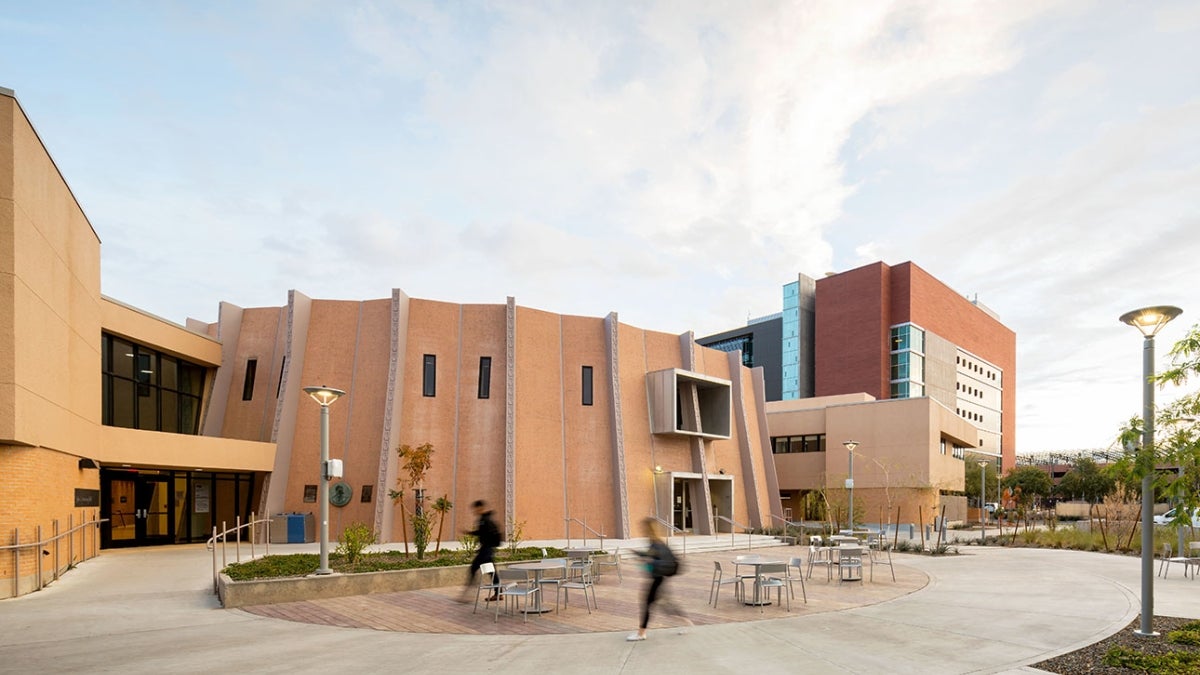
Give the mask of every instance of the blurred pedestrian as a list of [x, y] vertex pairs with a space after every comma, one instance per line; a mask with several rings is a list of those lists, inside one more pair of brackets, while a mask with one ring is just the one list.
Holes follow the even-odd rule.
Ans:
[[678, 574], [679, 564], [670, 548], [658, 533], [656, 519], [648, 517], [642, 521], [644, 533], [650, 543], [646, 550], [637, 552], [645, 562], [646, 568], [651, 578], [642, 603], [639, 629], [626, 637], [627, 641], [645, 641], [651, 606], [662, 597], [671, 613], [677, 615], [689, 626], [694, 624], [673, 601], [666, 600], [664, 584], [666, 578]]
[[[476, 574], [483, 563], [494, 563], [495, 549], [501, 544], [501, 534], [493, 518], [493, 512], [487, 508], [486, 502], [482, 500], [476, 500], [472, 505], [474, 513], [478, 519], [476, 528], [468, 533], [475, 536], [478, 540], [479, 548], [471, 563], [463, 595], [465, 600], [475, 582]], [[498, 593], [494, 591], [485, 601], [498, 601]]]

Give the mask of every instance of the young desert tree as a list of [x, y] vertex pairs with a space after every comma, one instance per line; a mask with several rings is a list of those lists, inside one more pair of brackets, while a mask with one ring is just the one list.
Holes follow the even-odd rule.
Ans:
[[[423, 484], [424, 478], [432, 464], [431, 457], [434, 451], [433, 445], [427, 442], [414, 448], [406, 444], [401, 445], [398, 450], [402, 471], [407, 474], [407, 481], [414, 494], [414, 512], [410, 519], [414, 529], [414, 539], [418, 559], [423, 559], [431, 528], [431, 522], [423, 508], [424, 493]], [[401, 502], [402, 518], [404, 513], [403, 504]], [[400, 483], [405, 479], [402, 477], [396, 482]]]
[[435, 501], [432, 505], [433, 510], [439, 514], [437, 537], [437, 547], [435, 552], [440, 553], [440, 543], [442, 535], [445, 516], [453, 507], [453, 503], [444, 495]]
[[[1156, 426], [1160, 431], [1156, 438], [1158, 456], [1176, 466], [1175, 475], [1167, 477], [1164, 490], [1181, 508], [1176, 509], [1178, 525], [1190, 525], [1190, 513], [1200, 506], [1200, 389], [1178, 399], [1163, 407], [1156, 415]], [[1174, 344], [1169, 353], [1172, 365], [1154, 378], [1160, 386], [1171, 385], [1179, 386], [1187, 384], [1194, 377], [1200, 377], [1200, 324], [1194, 324], [1184, 337]]]

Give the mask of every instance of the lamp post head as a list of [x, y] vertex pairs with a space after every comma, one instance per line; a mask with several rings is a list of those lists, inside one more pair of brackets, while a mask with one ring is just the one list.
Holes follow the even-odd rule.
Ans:
[[308, 394], [318, 403], [323, 407], [327, 407], [346, 393], [344, 391], [322, 385], [318, 387], [314, 386], [304, 387], [303, 391]]
[[1180, 308], [1172, 306], [1153, 306], [1130, 311], [1122, 315], [1119, 320], [1138, 329], [1146, 338], [1152, 338], [1164, 326], [1183, 312]]
[[849, 452], [853, 453], [854, 451], [860, 444], [858, 441], [852, 440], [848, 440], [841, 443], [846, 447]]
[[982, 469], [983, 468], [990, 464], [991, 462], [987, 460], [978, 460], [977, 462], [979, 467]]

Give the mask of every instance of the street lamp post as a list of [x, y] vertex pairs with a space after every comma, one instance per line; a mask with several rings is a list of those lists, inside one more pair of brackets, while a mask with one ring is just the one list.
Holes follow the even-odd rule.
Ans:
[[331, 573], [328, 556], [329, 540], [329, 499], [328, 494], [329, 466], [329, 406], [346, 393], [340, 390], [321, 386], [319, 387], [306, 387], [302, 389], [321, 405], [320, 430], [320, 450], [321, 472], [319, 484], [320, 553], [319, 566], [315, 574], [326, 575]]
[[985, 467], [990, 463], [984, 459], [977, 461], [981, 471], [981, 487], [980, 504], [981, 526], [981, 545], [985, 544], [986, 536], [986, 499], [985, 494], [986, 490], [985, 485], [985, 480], [986, 474]]
[[853, 534], [854, 526], [854, 511], [853, 492], [854, 488], [853, 467], [853, 458], [855, 449], [859, 446], [859, 442], [852, 440], [843, 441], [843, 446], [847, 448], [849, 457], [848, 476], [845, 485], [849, 492], [849, 503], [848, 512], [849, 530]]
[[1143, 364], [1143, 439], [1139, 464], [1142, 472], [1142, 499], [1141, 522], [1142, 529], [1141, 552], [1141, 613], [1140, 628], [1134, 634], [1145, 637], [1158, 635], [1152, 629], [1153, 607], [1153, 523], [1154, 423], [1154, 337], [1164, 325], [1183, 312], [1180, 308], [1169, 306], [1156, 306], [1133, 310], [1122, 315], [1119, 320], [1138, 329], [1144, 335]]

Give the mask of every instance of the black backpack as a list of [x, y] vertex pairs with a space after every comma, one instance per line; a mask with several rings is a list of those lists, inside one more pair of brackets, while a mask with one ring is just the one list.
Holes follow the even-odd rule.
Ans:
[[679, 570], [678, 562], [670, 548], [664, 544], [658, 544], [653, 547], [656, 556], [654, 563], [654, 576], [668, 577], [676, 575]]

